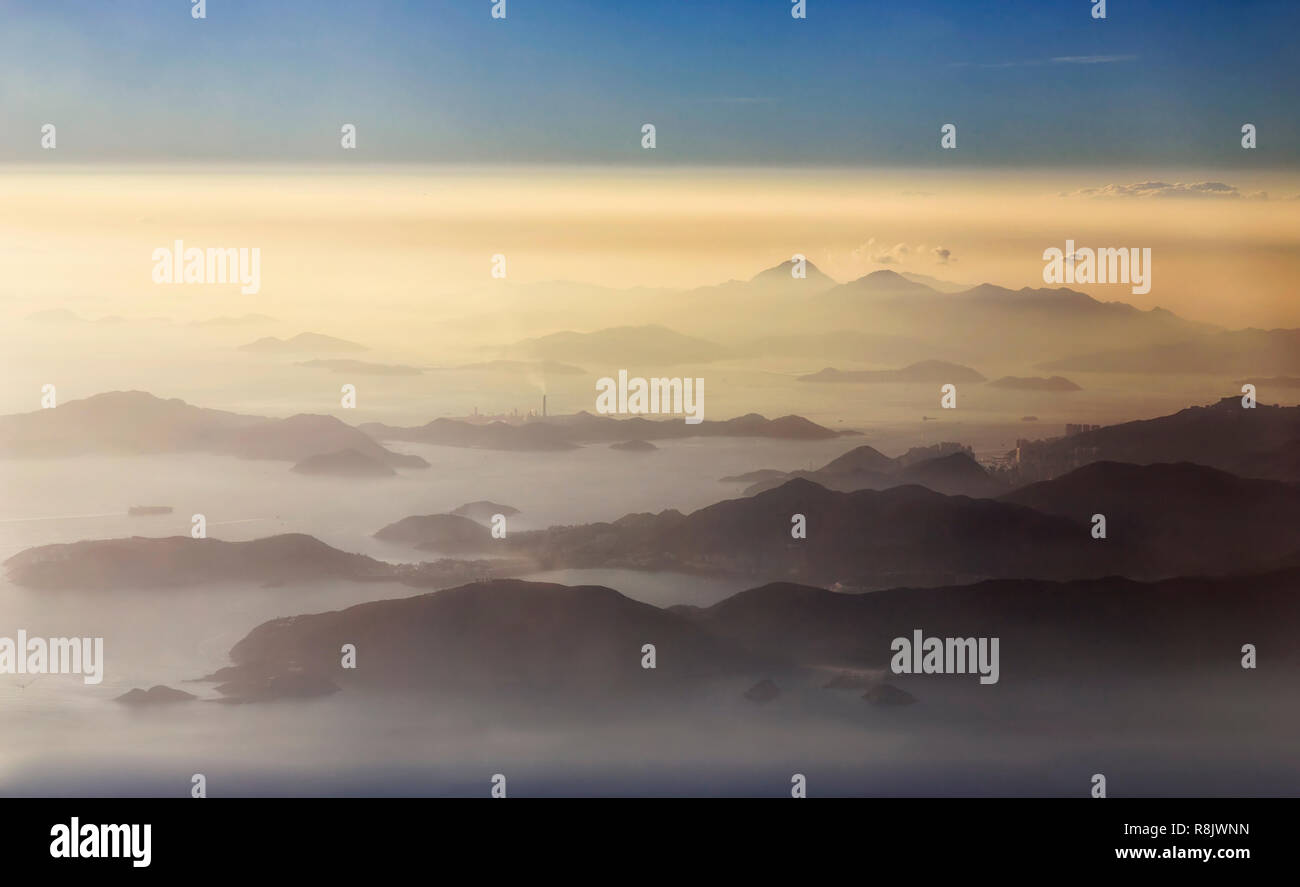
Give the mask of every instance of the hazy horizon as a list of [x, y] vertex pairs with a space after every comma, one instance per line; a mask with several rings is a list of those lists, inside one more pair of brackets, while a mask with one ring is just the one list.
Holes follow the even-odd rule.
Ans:
[[[1133, 173], [1102, 179], [1086, 172], [1032, 175], [961, 171], [802, 171], [401, 167], [376, 171], [227, 171], [213, 177], [200, 169], [149, 171], [92, 167], [80, 172], [0, 169], [1, 214], [10, 319], [60, 306], [91, 316], [165, 316], [187, 321], [260, 312], [323, 334], [359, 328], [397, 345], [410, 337], [403, 312], [457, 313], [451, 297], [561, 281], [620, 289], [643, 287], [685, 289], [750, 277], [799, 253], [840, 283], [880, 269], [919, 273], [964, 284], [1044, 287], [1042, 251], [1073, 239], [1079, 247], [1151, 248], [1154, 285], [1143, 295], [1122, 284], [1072, 285], [1098, 299], [1172, 311], [1185, 318], [1231, 328], [1300, 326], [1300, 302], [1287, 296], [1300, 270], [1300, 174], [1235, 176], [1224, 196], [1083, 196], [1074, 191], [1153, 180]], [[180, 288], [152, 284], [150, 253], [179, 239], [194, 247], [260, 247], [263, 279], [260, 293], [203, 285]], [[578, 312], [554, 314], [550, 330], [596, 328]], [[507, 279], [490, 277], [491, 256], [507, 256]], [[1187, 177], [1167, 176], [1169, 184], [1211, 181], [1187, 170]], [[354, 297], [365, 292], [367, 311], [355, 311]], [[694, 319], [683, 317], [678, 331], [689, 333]]]

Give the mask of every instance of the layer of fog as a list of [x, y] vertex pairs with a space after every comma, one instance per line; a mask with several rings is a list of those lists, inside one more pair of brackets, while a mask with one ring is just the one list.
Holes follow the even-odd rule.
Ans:
[[[107, 592], [36, 591], [0, 582], [0, 634], [105, 637], [104, 683], [87, 687], [78, 676], [0, 677], [0, 793], [186, 795], [194, 772], [206, 775], [211, 794], [484, 794], [493, 773], [507, 773], [512, 794], [785, 794], [792, 773], [804, 773], [819, 794], [1079, 794], [1095, 771], [1109, 773], [1115, 794], [1262, 794], [1296, 791], [1300, 778], [1288, 750], [1297, 733], [1294, 716], [1269, 708], [1267, 691], [1247, 700], [1212, 676], [1187, 676], [1168, 686], [1136, 685], [1129, 699], [1094, 699], [1087, 687], [1040, 687], [1020, 697], [905, 682], [923, 701], [904, 710], [873, 708], [852, 692], [822, 691], [818, 674], [772, 675], [787, 693], [763, 707], [741, 698], [749, 679], [705, 687], [678, 708], [627, 704], [574, 712], [552, 710], [538, 700], [423, 700], [375, 698], [353, 689], [319, 700], [233, 706], [197, 702], [141, 711], [111, 701], [130, 688], [164, 684], [213, 698], [212, 685], [187, 683], [226, 664], [228, 649], [255, 625], [275, 617], [338, 609], [354, 603], [421, 593], [404, 585], [337, 582], [267, 588], [249, 584]], [[342, 548], [392, 560], [418, 560], [421, 553], [369, 538], [376, 528], [407, 514], [439, 512], [484, 497], [522, 508], [514, 528], [607, 519], [629, 511], [701, 507], [727, 494], [722, 474], [826, 460], [854, 444], [846, 439], [815, 444], [715, 440], [672, 442], [645, 457], [597, 447], [556, 454], [509, 454], [411, 445], [434, 466], [390, 479], [351, 481], [295, 476], [286, 464], [197, 455], [5, 462], [0, 554], [6, 556], [31, 545], [117, 536], [185, 534], [193, 511], [207, 513], [211, 536], [243, 540], [285, 531], [307, 532]], [[733, 580], [607, 570], [546, 573], [540, 578], [604, 583], [654, 605], [709, 604], [744, 586]], [[173, 516], [126, 518], [129, 504], [173, 504]]]

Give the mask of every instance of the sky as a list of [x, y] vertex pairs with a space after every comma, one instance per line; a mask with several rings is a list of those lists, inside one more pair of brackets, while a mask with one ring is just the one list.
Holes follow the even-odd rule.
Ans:
[[[1300, 67], [1294, 47], [1300, 4], [1270, 0], [1190, 3], [1108, 0], [1106, 20], [1093, 19], [1091, 0], [847, 2], [807, 0], [807, 20], [792, 19], [788, 0], [671, 2], [507, 0], [505, 20], [492, 19], [493, 0], [340, 2], [207, 0], [205, 20], [191, 18], [189, 0], [126, 0], [111, 3], [0, 1], [0, 317], [60, 306], [90, 317], [168, 315], [187, 319], [248, 311], [308, 319], [330, 304], [329, 333], [373, 322], [393, 337], [416, 335], [406, 324], [357, 308], [357, 293], [419, 314], [484, 286], [490, 255], [509, 254], [511, 282], [573, 281], [611, 287], [696, 287], [749, 276], [801, 253], [842, 282], [885, 267], [962, 282], [1041, 287], [1044, 248], [1152, 247], [1155, 283], [1148, 294], [1115, 285], [1080, 288], [1095, 296], [1231, 327], [1300, 326], [1294, 283], [1300, 273]], [[266, 287], [253, 298], [224, 292], [197, 301], [149, 280], [152, 249], [176, 240], [263, 248]], [[957, 150], [940, 148], [942, 124], [957, 125]], [[357, 125], [357, 150], [341, 149], [342, 124]], [[57, 150], [41, 149], [41, 126], [57, 125]], [[1257, 126], [1258, 148], [1241, 148], [1242, 123]], [[642, 124], [657, 126], [655, 150], [641, 148]]]
[[[0, 0], [0, 162], [49, 162], [38, 141], [42, 123], [57, 124], [59, 162], [139, 161], [622, 163], [667, 165], [1208, 166], [1257, 169], [1294, 167], [1300, 156], [1300, 122], [1293, 111], [1300, 75], [1293, 43], [1300, 26], [1300, 6], [1289, 0], [1187, 3], [1109, 0], [1106, 20], [1094, 20], [1090, 0], [856, 2], [808, 0], [806, 20], [792, 19], [788, 0], [635, 3], [588, 0], [507, 0], [505, 20], [491, 18], [492, 0], [433, 2], [298, 0], [207, 0], [207, 19], [193, 20], [188, 0], [124, 0], [112, 4], [61, 0]], [[358, 127], [358, 151], [345, 158], [339, 148], [339, 127], [347, 121]], [[1238, 145], [1242, 122], [1258, 126], [1259, 148], [1247, 153]], [[958, 125], [958, 151], [938, 149], [939, 126]], [[641, 125], [658, 127], [653, 159], [640, 146]]]

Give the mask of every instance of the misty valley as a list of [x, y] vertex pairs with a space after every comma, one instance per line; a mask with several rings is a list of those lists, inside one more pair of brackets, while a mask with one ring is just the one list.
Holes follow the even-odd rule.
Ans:
[[[1286, 231], [1287, 201], [1230, 199], [1217, 187], [1172, 200], [1145, 197], [1155, 178], [1113, 191], [1079, 171], [961, 178], [884, 174], [465, 170], [133, 172], [4, 177], [5, 207], [41, 230], [3, 252], [19, 269], [0, 329], [0, 705], [0, 793], [12, 796], [821, 796], [1260, 796], [1300, 792], [1300, 715], [1289, 704], [1300, 676], [1300, 334], [1273, 293], [1290, 272], [1224, 231]], [[1232, 254], [1209, 264], [1158, 238], [1180, 227], [1216, 233]], [[1205, 293], [1216, 286], [1251, 304], [1222, 310]], [[1055, 235], [1064, 208], [1090, 224]], [[95, 257], [52, 268], [46, 255]], [[1222, 268], [1255, 270], [1226, 286]], [[1058, 250], [1061, 277], [1043, 280]]]
[[[1081, 794], [1104, 771], [1113, 793], [1285, 793], [1300, 784], [1300, 768], [1289, 762], [1300, 719], [1271, 703], [1300, 676], [1292, 635], [1300, 627], [1297, 463], [1269, 456], [1300, 441], [1300, 407], [1261, 404], [1249, 411], [1234, 397], [1141, 421], [1091, 425], [1002, 458], [953, 442], [877, 450], [869, 430], [825, 426], [798, 416], [703, 421], [551, 414], [496, 424], [471, 418], [402, 425], [240, 414], [141, 393], [108, 393], [0, 419], [9, 504], [3, 520], [5, 621], [29, 636], [97, 638], [102, 684], [72, 673], [23, 674], [0, 653], [0, 721], [13, 740], [0, 757], [0, 778], [9, 794], [186, 794], [196, 776], [215, 794], [488, 794], [493, 773], [509, 780], [510, 794], [788, 794], [793, 773], [815, 794]], [[319, 453], [357, 454], [300, 472]], [[616, 449], [621, 440], [655, 441], [650, 449]], [[1096, 512], [1108, 516], [1104, 539], [1093, 531]], [[361, 458], [390, 470], [357, 473]]]

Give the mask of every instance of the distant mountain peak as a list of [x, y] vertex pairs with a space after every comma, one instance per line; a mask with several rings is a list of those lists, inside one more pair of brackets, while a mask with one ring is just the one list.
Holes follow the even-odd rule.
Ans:
[[888, 269], [879, 269], [835, 288], [830, 295], [851, 295], [855, 297], [863, 295], [893, 297], [933, 297], [941, 294], [938, 290], [924, 283], [910, 279], [895, 271]]
[[836, 285], [838, 282], [817, 268], [811, 260], [805, 260], [805, 278], [793, 278], [792, 273], [794, 266], [793, 260], [786, 260], [778, 265], [765, 269], [750, 279], [750, 283], [784, 282], [788, 281], [792, 283], [810, 283], [827, 287]]
[[906, 281], [908, 279], [898, 272], [888, 269], [880, 269], [869, 273], [858, 280], [877, 280]]

